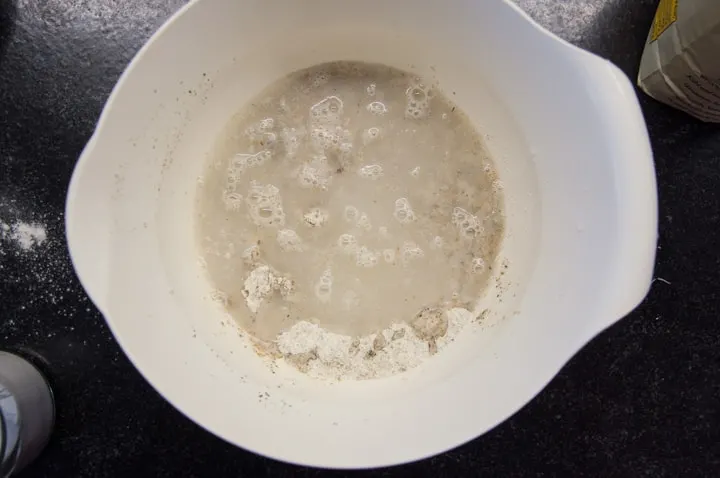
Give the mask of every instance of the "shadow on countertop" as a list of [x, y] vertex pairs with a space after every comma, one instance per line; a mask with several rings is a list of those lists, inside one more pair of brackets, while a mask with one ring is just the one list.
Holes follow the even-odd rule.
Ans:
[[0, 2], [0, 64], [2, 61], [6, 47], [12, 37], [16, 22], [15, 22], [17, 15], [17, 8], [14, 0], [4, 0]]

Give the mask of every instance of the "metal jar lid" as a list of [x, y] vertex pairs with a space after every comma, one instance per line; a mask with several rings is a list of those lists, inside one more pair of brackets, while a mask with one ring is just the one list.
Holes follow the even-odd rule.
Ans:
[[52, 392], [46, 380], [39, 370], [23, 358], [7, 352], [0, 352], [0, 477], [6, 477], [19, 471], [36, 458], [48, 442], [54, 424], [55, 410]]

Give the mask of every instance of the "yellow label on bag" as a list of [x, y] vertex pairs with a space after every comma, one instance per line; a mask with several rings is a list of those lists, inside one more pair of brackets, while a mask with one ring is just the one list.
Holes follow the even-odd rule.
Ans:
[[651, 35], [651, 41], [654, 41], [674, 23], [677, 19], [678, 0], [661, 0], [652, 26]]

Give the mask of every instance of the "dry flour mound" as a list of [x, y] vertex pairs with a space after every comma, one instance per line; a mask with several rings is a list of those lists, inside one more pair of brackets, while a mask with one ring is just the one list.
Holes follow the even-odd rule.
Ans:
[[351, 380], [381, 378], [397, 374], [417, 366], [450, 342], [471, 322], [474, 316], [467, 309], [455, 308], [445, 313], [447, 317], [447, 329], [442, 337], [438, 337], [431, 344], [418, 333], [416, 328], [403, 323], [396, 323], [377, 333], [357, 338], [330, 332], [315, 324], [305, 321], [298, 322], [292, 327], [279, 335], [276, 341], [277, 348], [287, 362], [312, 377], [327, 380]]

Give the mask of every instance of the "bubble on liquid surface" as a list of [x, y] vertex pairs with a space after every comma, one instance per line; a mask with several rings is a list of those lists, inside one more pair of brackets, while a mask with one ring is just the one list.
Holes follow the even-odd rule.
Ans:
[[370, 220], [368, 215], [364, 213], [362, 213], [358, 219], [356, 224], [358, 228], [359, 228], [366, 231], [370, 231], [372, 228], [372, 224]]
[[260, 249], [258, 245], [252, 245], [246, 249], [242, 252], [241, 256], [245, 264], [249, 266], [253, 266], [257, 263], [260, 256]]
[[344, 207], [343, 217], [345, 221], [352, 224], [356, 224], [360, 217], [360, 213], [358, 209], [350, 205]]
[[478, 217], [469, 213], [469, 212], [464, 209], [456, 206], [453, 211], [452, 220], [453, 224], [457, 227], [463, 236], [467, 238], [474, 238], [483, 233], [484, 231], [482, 223]]
[[312, 144], [315, 150], [320, 153], [334, 152], [337, 153], [348, 153], [352, 151], [352, 135], [348, 130], [338, 126], [331, 127], [327, 126], [318, 126], [311, 129], [311, 136]]
[[388, 110], [387, 106], [383, 103], [378, 101], [375, 101], [368, 104], [366, 108], [369, 112], [375, 115], [381, 116], [387, 114]]
[[248, 192], [246, 196], [246, 202], [251, 219], [257, 226], [266, 227], [282, 227], [285, 223], [285, 214], [282, 206], [282, 202], [279, 189], [271, 184], [267, 184], [263, 185], [256, 182], [252, 181]]
[[398, 198], [395, 202], [394, 210], [393, 214], [396, 220], [402, 224], [407, 224], [415, 221], [416, 217], [414, 212], [407, 198]]
[[306, 134], [305, 130], [301, 128], [287, 127], [281, 131], [280, 136], [285, 148], [285, 153], [287, 157], [291, 159], [296, 156], [303, 140]]
[[430, 110], [431, 100], [433, 96], [433, 87], [424, 85], [420, 82], [417, 82], [406, 89], [405, 93], [406, 99], [405, 117], [409, 119], [418, 120], [427, 119], [430, 114]]
[[323, 303], [327, 303], [330, 302], [332, 294], [333, 276], [331, 271], [328, 267], [322, 274], [317, 282], [315, 286], [315, 295], [318, 300]]
[[445, 244], [445, 240], [440, 236], [434, 236], [431, 242], [431, 248], [436, 249], [441, 249], [443, 248]]
[[251, 144], [267, 147], [274, 146], [277, 140], [277, 135], [274, 131], [275, 122], [272, 117], [268, 117], [254, 124], [247, 127], [244, 132], [247, 138], [250, 140]]
[[254, 154], [236, 154], [230, 161], [228, 174], [237, 174], [245, 172], [248, 169], [259, 166], [271, 159], [272, 154], [269, 150], [264, 150]]
[[228, 191], [226, 190], [223, 194], [223, 202], [228, 210], [233, 211], [239, 211], [242, 207], [244, 202], [242, 195], [236, 192]]
[[311, 80], [311, 84], [313, 88], [318, 88], [327, 83], [330, 79], [330, 75], [326, 72], [321, 71], [313, 75]]
[[353, 255], [357, 252], [358, 248], [357, 239], [354, 235], [350, 234], [342, 234], [338, 239], [337, 244], [341, 251], [347, 254]]
[[377, 265], [379, 261], [380, 254], [362, 245], [358, 250], [356, 254], [356, 264], [361, 267], [373, 267]]
[[485, 272], [486, 266], [484, 259], [480, 257], [476, 257], [472, 259], [471, 264], [471, 272], [476, 274]]
[[322, 155], [315, 155], [312, 159], [301, 165], [297, 174], [298, 182], [302, 188], [315, 188], [325, 190], [330, 186], [333, 177], [331, 167], [326, 157]]
[[405, 241], [402, 246], [401, 252], [402, 256], [402, 260], [405, 265], [407, 265], [418, 259], [422, 259], [425, 255], [424, 251], [413, 241]]
[[305, 225], [309, 227], [315, 228], [324, 226], [327, 222], [329, 218], [329, 214], [326, 210], [319, 208], [313, 208], [306, 212], [303, 216], [303, 220]]
[[286, 251], [299, 252], [303, 252], [303, 242], [299, 235], [293, 230], [289, 229], [283, 229], [277, 232], [276, 239], [282, 250]]
[[372, 143], [379, 139], [381, 135], [381, 130], [377, 127], [370, 127], [363, 131], [362, 135], [363, 145], [367, 145]]
[[330, 96], [313, 105], [310, 109], [310, 120], [311, 124], [320, 125], [337, 125], [341, 120], [344, 110], [344, 105], [342, 100], [336, 96]]
[[359, 176], [367, 179], [374, 180], [378, 179], [383, 176], [383, 169], [381, 165], [377, 164], [373, 164], [369, 165], [366, 165], [359, 168], [358, 172]]

